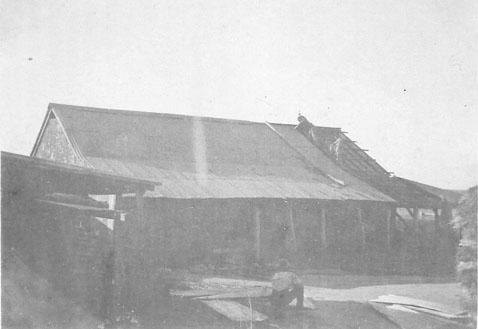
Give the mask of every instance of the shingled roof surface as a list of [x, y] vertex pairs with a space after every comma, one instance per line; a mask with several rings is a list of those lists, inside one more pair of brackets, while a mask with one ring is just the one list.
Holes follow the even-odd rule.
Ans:
[[[271, 126], [264, 123], [146, 112], [111, 110], [56, 104], [50, 104], [49, 108], [61, 123], [71, 143], [91, 167], [116, 174], [162, 182], [151, 196], [178, 198], [309, 198], [331, 200], [355, 200], [393, 202], [392, 199], [344, 171], [300, 134], [295, 130], [288, 128], [280, 134]], [[307, 153], [306, 159], [301, 152]]]

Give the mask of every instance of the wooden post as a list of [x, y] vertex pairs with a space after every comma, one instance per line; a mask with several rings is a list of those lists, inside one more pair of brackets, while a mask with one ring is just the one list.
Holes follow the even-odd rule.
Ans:
[[361, 208], [357, 208], [357, 217], [359, 222], [361, 234], [361, 264], [362, 272], [365, 272], [367, 267], [366, 260], [366, 251], [367, 253], [366, 246], [366, 233], [364, 224], [362, 216], [362, 210]]
[[357, 208], [357, 214], [361, 231], [361, 246], [363, 251], [365, 251], [366, 243], [366, 234], [365, 227], [362, 216], [362, 210], [361, 208]]
[[140, 189], [135, 193], [136, 200], [137, 214], [138, 218], [137, 219], [138, 221], [142, 221], [144, 216], [144, 190]]
[[387, 246], [388, 250], [387, 254], [388, 258], [387, 263], [387, 269], [390, 273], [394, 270], [395, 264], [395, 253], [393, 249], [397, 247], [393, 245], [395, 241], [394, 236], [396, 228], [396, 209], [394, 206], [390, 206], [387, 210]]
[[418, 207], [414, 207], [412, 211], [412, 216], [414, 220], [414, 225], [416, 228], [417, 245], [419, 246], [420, 244], [420, 231], [419, 214]]
[[440, 234], [440, 216], [437, 208], [435, 208], [434, 210], [433, 208], [434, 216], [434, 235], [436, 236], [433, 238], [437, 241], [438, 241]]
[[387, 246], [389, 254], [389, 256], [392, 250], [392, 244], [394, 227], [393, 223], [394, 219], [394, 209], [392, 206], [391, 208], [387, 208]]
[[257, 261], [259, 261], [261, 257], [261, 211], [256, 205], [254, 208], [255, 234], [255, 256]]
[[[123, 291], [125, 288], [126, 283], [124, 263], [127, 258], [122, 249], [123, 245], [122, 237], [122, 233], [125, 223], [120, 220], [122, 219], [116, 219], [113, 221], [112, 244], [112, 251], [113, 255], [112, 264], [113, 275], [112, 282], [111, 305], [108, 305], [108, 316], [110, 320], [114, 322], [117, 317], [121, 315], [122, 311], [122, 307], [125, 303]], [[112, 210], [116, 209], [119, 202], [121, 202], [121, 194], [117, 194], [113, 197], [110, 197], [109, 206]]]
[[[130, 285], [131, 281], [135, 282], [134, 287], [132, 290], [133, 298], [133, 308], [135, 311], [139, 307], [140, 297], [144, 295], [146, 289], [143, 288], [147, 286], [146, 281], [148, 281], [148, 275], [149, 270], [146, 265], [147, 256], [145, 255], [148, 237], [146, 230], [144, 211], [145, 213], [144, 200], [144, 190], [138, 189], [136, 192], [136, 219], [132, 225], [137, 226], [132, 229], [134, 233], [134, 254], [136, 259], [134, 260], [129, 259], [129, 263], [133, 262], [134, 266], [131, 266], [131, 277], [126, 279]], [[137, 290], [140, 286], [142, 291]]]
[[146, 240], [143, 234], [146, 233], [145, 230], [144, 205], [144, 190], [138, 190], [135, 195], [136, 199], [136, 225], [138, 230], [139, 228], [139, 238], [137, 242], [136, 247], [140, 248], [141, 254], [144, 250], [143, 249], [145, 246], [145, 240]]
[[414, 266], [421, 267], [421, 273], [422, 275], [426, 275], [427, 269], [426, 265], [424, 265], [424, 258], [421, 237], [421, 232], [419, 218], [419, 208], [415, 206], [412, 210], [412, 216], [414, 220], [414, 224], [416, 232], [416, 255], [415, 257], [417, 264]]
[[327, 217], [326, 210], [323, 205], [320, 208], [320, 216], [321, 222], [320, 220], [321, 226], [321, 246], [325, 252], [328, 246], [327, 235]]
[[289, 213], [289, 222], [290, 224], [293, 242], [293, 252], [296, 253], [297, 251], [297, 243], [295, 227], [294, 222], [294, 214], [292, 205], [290, 200], [287, 201], [287, 202]]
[[440, 270], [439, 267], [439, 248], [440, 242], [439, 244], [440, 238], [440, 218], [439, 213], [437, 208], [435, 208], [434, 210], [433, 208], [434, 216], [434, 228], [433, 249], [433, 270], [435, 274], [438, 274]]

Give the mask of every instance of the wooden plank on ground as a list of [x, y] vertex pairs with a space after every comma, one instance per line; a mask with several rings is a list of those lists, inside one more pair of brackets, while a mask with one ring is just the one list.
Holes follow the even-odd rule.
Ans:
[[201, 302], [205, 304], [224, 316], [233, 321], [246, 322], [258, 322], [263, 321], [268, 319], [268, 317], [261, 313], [234, 301], [218, 300], [201, 300]]
[[228, 293], [232, 290], [221, 289], [223, 290], [217, 289], [196, 289], [192, 290], [174, 290], [170, 291], [171, 296], [188, 297], [198, 297], [214, 295]]
[[204, 300], [217, 299], [224, 299], [247, 298], [252, 298], [269, 297], [272, 293], [272, 289], [265, 287], [252, 287], [248, 288], [240, 289], [234, 291], [213, 295], [209, 295], [196, 298], [199, 299]]
[[372, 302], [386, 304], [394, 304], [410, 306], [429, 309], [449, 314], [453, 314], [453, 311], [449, 310], [446, 306], [436, 303], [428, 301], [412, 298], [404, 296], [388, 295], [383, 295], [375, 299], [370, 301]]
[[469, 317], [468, 316], [452, 314], [451, 313], [447, 313], [435, 310], [426, 308], [412, 306], [410, 305], [405, 305], [403, 306], [417, 312], [421, 312], [433, 315], [439, 317], [444, 318], [449, 320], [462, 321], [469, 319]]

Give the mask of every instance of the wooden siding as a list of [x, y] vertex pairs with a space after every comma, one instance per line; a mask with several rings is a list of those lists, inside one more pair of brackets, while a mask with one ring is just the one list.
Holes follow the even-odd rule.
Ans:
[[34, 156], [40, 158], [59, 162], [72, 165], [85, 166], [85, 162], [76, 155], [65, 134], [59, 122], [55, 117], [51, 117], [49, 120], [41, 138], [39, 146]]

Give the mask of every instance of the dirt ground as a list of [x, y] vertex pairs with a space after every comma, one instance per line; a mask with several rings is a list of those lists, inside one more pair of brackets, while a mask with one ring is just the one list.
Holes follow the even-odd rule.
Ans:
[[[441, 328], [463, 328], [463, 326], [447, 323], [422, 315], [398, 314], [399, 323], [367, 302], [384, 294], [394, 294], [427, 300], [443, 304], [457, 312], [461, 309], [462, 291], [459, 285], [453, 282], [443, 283], [446, 279], [412, 277], [408, 280], [404, 277], [393, 277], [383, 278], [356, 276], [350, 275], [329, 277], [312, 275], [303, 276], [305, 285], [315, 287], [308, 293], [318, 294], [318, 301], [314, 301], [315, 309], [306, 311], [297, 311], [291, 306], [280, 319], [270, 319], [262, 323], [240, 323], [229, 321], [197, 301], [178, 298], [174, 300], [173, 311], [160, 314], [156, 311], [155, 316], [143, 322], [144, 328], [281, 328], [285, 329], [306, 328], [332, 329], [345, 328], [368, 329], [390, 329], [399, 328], [408, 329]], [[254, 301], [253, 308], [265, 314], [270, 314], [267, 301]], [[333, 282], [334, 287], [354, 287], [350, 288], [335, 289], [323, 284]], [[391, 282], [403, 284], [376, 284], [382, 282]], [[248, 301], [243, 299], [242, 304], [247, 305]], [[442, 282], [440, 283], [417, 283], [419, 282]]]
[[[267, 329], [271, 328], [296, 329], [316, 328], [323, 329], [341, 329], [345, 328], [368, 329], [392, 329], [400, 327], [369, 304], [368, 300], [384, 294], [396, 294], [438, 302], [447, 305], [453, 309], [459, 309], [462, 293], [458, 284], [453, 282], [443, 283], [447, 279], [438, 279], [411, 277], [371, 277], [347, 275], [329, 275], [305, 274], [301, 276], [306, 285], [314, 287], [311, 291], [319, 297], [314, 303], [315, 310], [298, 311], [291, 307], [278, 319], [272, 319], [259, 323], [240, 323], [231, 321], [199, 302], [185, 298], [173, 298], [171, 305], [165, 308], [153, 305], [138, 315], [139, 324], [123, 326], [124, 329], [129, 328], [145, 329], [168, 328], [178, 329], [187, 328], [248, 328]], [[46, 281], [34, 275], [21, 263], [12, 262], [2, 272], [2, 328], [87, 328], [96, 329], [101, 328], [101, 322], [90, 315], [50, 286]], [[420, 317], [418, 320], [410, 320], [411, 325], [403, 329], [442, 328], [455, 328], [435, 324]], [[253, 301], [253, 308], [265, 314], [270, 314], [268, 301], [264, 300]], [[246, 306], [249, 301], [242, 301]]]

